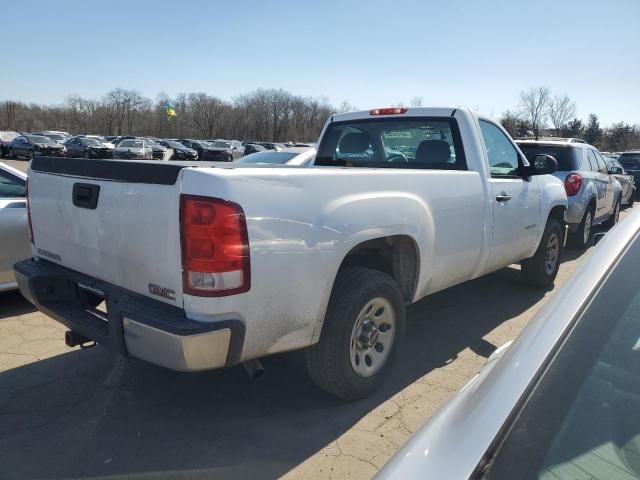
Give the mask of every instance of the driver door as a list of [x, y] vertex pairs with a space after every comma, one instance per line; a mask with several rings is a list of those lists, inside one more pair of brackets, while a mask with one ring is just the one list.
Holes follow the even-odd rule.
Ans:
[[544, 227], [541, 223], [541, 193], [538, 180], [535, 176], [526, 181], [519, 174], [522, 159], [519, 152], [505, 132], [498, 125], [486, 120], [479, 120], [480, 128], [485, 148], [485, 156], [491, 175], [489, 180], [493, 210], [493, 224], [491, 250], [487, 265], [487, 271], [499, 269], [526, 258], [535, 250], [537, 238]]

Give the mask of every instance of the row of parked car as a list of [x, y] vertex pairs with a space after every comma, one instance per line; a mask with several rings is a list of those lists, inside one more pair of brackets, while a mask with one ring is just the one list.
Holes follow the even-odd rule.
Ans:
[[283, 150], [289, 147], [298, 148], [310, 148], [311, 144], [284, 144], [269, 142], [242, 142], [234, 140], [161, 139], [152, 137], [83, 135], [73, 136], [61, 131], [45, 131], [20, 134], [16, 132], [0, 132], [0, 155], [12, 158], [22, 158], [31, 159], [37, 156], [63, 156], [73, 158], [103, 159], [188, 160], [232, 162], [252, 153]]

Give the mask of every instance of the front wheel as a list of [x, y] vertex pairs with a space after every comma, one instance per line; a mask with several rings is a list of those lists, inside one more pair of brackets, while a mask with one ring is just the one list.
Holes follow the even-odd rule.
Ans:
[[405, 328], [405, 308], [402, 294], [396, 281], [386, 273], [364, 268], [347, 268], [339, 273], [332, 292], [319, 342], [306, 350], [306, 367], [313, 381], [324, 390], [345, 400], [355, 400], [368, 396], [380, 386], [391, 368], [403, 339]]
[[561, 260], [563, 247], [562, 234], [562, 229], [557, 219], [548, 219], [540, 244], [534, 256], [521, 262], [522, 273], [526, 281], [534, 286], [548, 289], [553, 287], [559, 268]]

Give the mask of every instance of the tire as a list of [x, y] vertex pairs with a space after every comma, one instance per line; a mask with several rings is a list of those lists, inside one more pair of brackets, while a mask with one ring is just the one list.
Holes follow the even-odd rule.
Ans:
[[547, 221], [543, 235], [537, 250], [534, 256], [521, 262], [522, 273], [526, 281], [532, 285], [538, 287], [548, 289], [552, 288], [560, 266], [563, 248], [562, 231], [560, 224], [556, 219], [550, 218]]
[[577, 231], [571, 235], [570, 242], [573, 247], [580, 250], [584, 250], [589, 247], [593, 228], [593, 224], [594, 210], [593, 206], [589, 206], [585, 212]]
[[85, 150], [83, 154], [84, 159], [87, 159], [87, 161], [90, 157], [89, 158], [89, 154], [88, 150]]
[[620, 214], [621, 206], [621, 202], [620, 197], [616, 202], [614, 208], [614, 210], [612, 214], [607, 221], [604, 222], [603, 225], [606, 229], [610, 229], [618, 223]]
[[14, 153], [13, 149], [9, 149], [8, 154], [8, 158], [10, 159], [14, 159], [16, 158]]
[[[344, 400], [354, 400], [366, 397], [380, 387], [391, 368], [403, 341], [405, 329], [405, 309], [403, 297], [397, 282], [388, 274], [375, 270], [353, 267], [339, 272], [331, 295], [319, 342], [306, 350], [305, 357], [307, 370], [314, 382], [324, 390]], [[361, 342], [358, 338], [365, 338], [368, 345]]]
[[36, 151], [32, 150], [31, 149], [30, 160], [35, 160], [36, 157], [35, 152]]

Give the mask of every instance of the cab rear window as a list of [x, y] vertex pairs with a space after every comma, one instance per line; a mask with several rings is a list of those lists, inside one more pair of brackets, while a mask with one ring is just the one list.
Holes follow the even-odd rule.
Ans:
[[558, 171], [570, 171], [583, 169], [582, 164], [582, 149], [567, 146], [518, 143], [519, 148], [525, 154], [530, 164], [538, 154], [545, 154], [553, 156], [558, 161]]
[[448, 117], [391, 117], [359, 120], [333, 123], [328, 126], [319, 146], [315, 165], [352, 167], [466, 170], [467, 168], [457, 123], [455, 119]]

